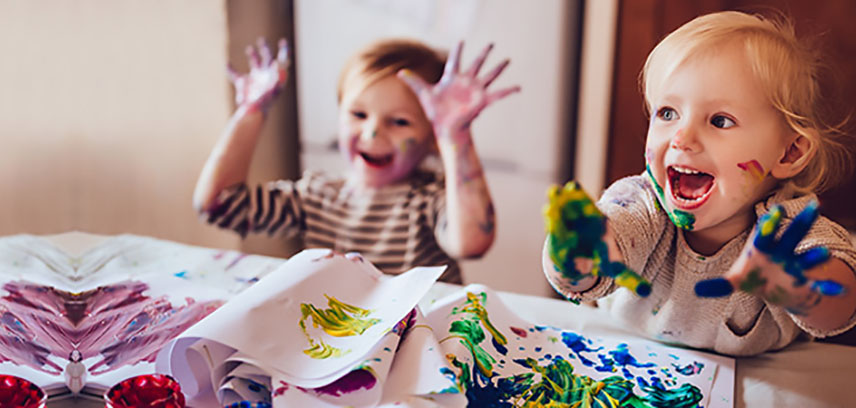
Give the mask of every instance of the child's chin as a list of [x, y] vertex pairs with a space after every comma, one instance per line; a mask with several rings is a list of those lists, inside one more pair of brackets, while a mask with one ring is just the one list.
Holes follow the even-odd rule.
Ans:
[[365, 187], [374, 188], [379, 188], [383, 187], [400, 182], [405, 177], [396, 177], [392, 175], [383, 175], [363, 174], [363, 176], [361, 179]]

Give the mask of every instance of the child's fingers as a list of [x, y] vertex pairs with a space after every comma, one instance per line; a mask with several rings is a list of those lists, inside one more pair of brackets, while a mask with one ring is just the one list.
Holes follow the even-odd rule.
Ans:
[[818, 216], [818, 207], [817, 202], [811, 202], [794, 218], [783, 234], [775, 250], [781, 257], [786, 257], [792, 254], [797, 245], [807, 233]]
[[486, 100], [486, 106], [509, 95], [520, 91], [521, 90], [520, 86], [512, 86], [514, 87], [505, 88], [491, 93], [487, 95]]
[[234, 68], [231, 63], [227, 63], [227, 76], [230, 82], [235, 83], [240, 76], [236, 70]]
[[487, 75], [482, 83], [484, 88], [487, 88], [505, 69], [510, 63], [510, 59], [505, 59], [498, 65], [489, 73]]
[[825, 247], [815, 247], [799, 255], [797, 259], [797, 262], [801, 269], [807, 270], [819, 265], [827, 261], [830, 255], [828, 249]]
[[245, 48], [245, 52], [248, 58], [248, 61], [251, 69], [258, 69], [260, 65], [260, 58], [256, 49], [252, 46], [248, 46]]
[[756, 233], [754, 241], [754, 246], [764, 253], [771, 253], [774, 248], [775, 240], [775, 233], [778, 228], [782, 214], [782, 209], [780, 206], [776, 205], [767, 213], [761, 216], [758, 222]]
[[407, 69], [403, 69], [397, 72], [397, 77], [406, 83], [417, 96], [428, 90], [427, 89], [431, 86], [423, 80], [420, 76], [416, 75], [411, 71]]
[[470, 69], [467, 72], [467, 76], [476, 77], [487, 57], [487, 56], [494, 46], [495, 44], [491, 43], [486, 46], [478, 57], [474, 62]]
[[278, 40], [278, 47], [277, 60], [283, 67], [287, 67], [289, 62], [288, 55], [289, 50], [287, 41], [284, 37]]
[[697, 282], [695, 286], [695, 292], [698, 297], [723, 297], [732, 294], [735, 286], [727, 278], [714, 278]]
[[838, 296], [844, 294], [844, 287], [836, 281], [830, 280], [817, 280], [811, 282], [811, 289], [815, 292], [825, 296]]
[[266, 40], [262, 37], [257, 38], [257, 48], [260, 55], [260, 59], [261, 59], [260, 63], [262, 67], [266, 67], [271, 64], [272, 59], [272, 55], [270, 49], [267, 44]]
[[450, 53], [447, 61], [445, 67], [444, 72], [441, 79], [441, 82], [448, 81], [452, 77], [459, 72], [460, 57], [461, 55], [463, 45], [463, 41], [459, 41]]

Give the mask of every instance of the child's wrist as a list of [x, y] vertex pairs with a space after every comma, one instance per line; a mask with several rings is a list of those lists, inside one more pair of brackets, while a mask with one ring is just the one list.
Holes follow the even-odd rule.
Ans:
[[236, 110], [234, 115], [241, 121], [252, 120], [263, 120], [266, 116], [265, 111], [261, 109], [257, 104], [243, 104], [238, 106]]

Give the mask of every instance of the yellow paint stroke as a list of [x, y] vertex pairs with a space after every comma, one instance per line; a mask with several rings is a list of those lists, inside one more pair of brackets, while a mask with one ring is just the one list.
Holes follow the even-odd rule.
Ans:
[[309, 303], [301, 303], [300, 307], [302, 316], [298, 324], [311, 346], [303, 352], [313, 358], [323, 359], [333, 357], [340, 357], [350, 351], [343, 351], [326, 343], [322, 340], [315, 341], [308, 332], [305, 322], [307, 318], [311, 319], [313, 328], [320, 328], [329, 335], [337, 337], [344, 337], [360, 335], [370, 327], [380, 322], [380, 319], [368, 318], [372, 311], [347, 304], [325, 294], [329, 308], [325, 309], [320, 309]]
[[756, 160], [752, 160], [744, 163], [738, 163], [737, 166], [742, 170], [746, 171], [749, 176], [756, 180], [760, 183], [764, 179], [766, 175], [764, 170], [760, 163]]

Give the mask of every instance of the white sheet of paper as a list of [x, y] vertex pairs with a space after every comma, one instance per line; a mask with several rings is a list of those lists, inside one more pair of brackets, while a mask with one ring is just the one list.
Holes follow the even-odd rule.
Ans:
[[[498, 379], [533, 371], [517, 362], [528, 357], [535, 359], [540, 366], [546, 366], [558, 357], [570, 362], [574, 369], [573, 375], [585, 375], [598, 380], [615, 375], [620, 375], [633, 381], [635, 395], [642, 396], [647, 394], [641, 390], [639, 378], [649, 383], [660, 380], [669, 390], [688, 383], [698, 388], [704, 397], [700, 403], [704, 406], [718, 407], [729, 406], [712, 403], [718, 401], [733, 400], [733, 360], [698, 351], [669, 347], [652, 341], [640, 340], [626, 341], [621, 338], [603, 336], [588, 332], [582, 334], [557, 328], [541, 326], [522, 320], [503, 304], [500, 298], [490, 289], [482, 285], [470, 285], [463, 290], [436, 302], [426, 316], [438, 337], [444, 337], [444, 329], [448, 334], [451, 323], [469, 317], [468, 313], [453, 313], [453, 308], [465, 306], [468, 292], [476, 294], [487, 313], [487, 320], [507, 339], [505, 355], [492, 341], [492, 337], [482, 319], [476, 320], [484, 327], [485, 339], [479, 345], [495, 360], [491, 368]], [[471, 353], [462, 340], [454, 337], [440, 343], [445, 353], [453, 355], [473, 368], [474, 362]], [[689, 375], [681, 374], [678, 369], [686, 369], [693, 372]], [[713, 388], [714, 381], [721, 381], [725, 386]]]
[[[312, 249], [301, 252], [184, 333], [180, 338], [201, 338], [210, 339], [243, 352], [257, 361], [265, 363], [264, 369], [279, 371], [289, 384], [301, 386], [343, 371], [362, 362], [366, 355], [391, 328], [412, 309], [441, 274], [445, 267], [421, 267], [393, 277], [384, 277], [374, 266], [358, 257], [346, 258], [325, 249]], [[311, 346], [298, 324], [301, 318], [301, 304], [310, 304], [320, 309], [326, 309], [328, 300], [325, 295], [350, 305], [371, 311], [369, 318], [379, 319], [377, 323], [366, 329], [361, 335], [337, 337], [326, 334], [319, 328], [312, 327], [311, 319], [305, 319], [308, 334], [344, 351], [340, 357], [321, 359], [312, 358], [303, 352]]]

